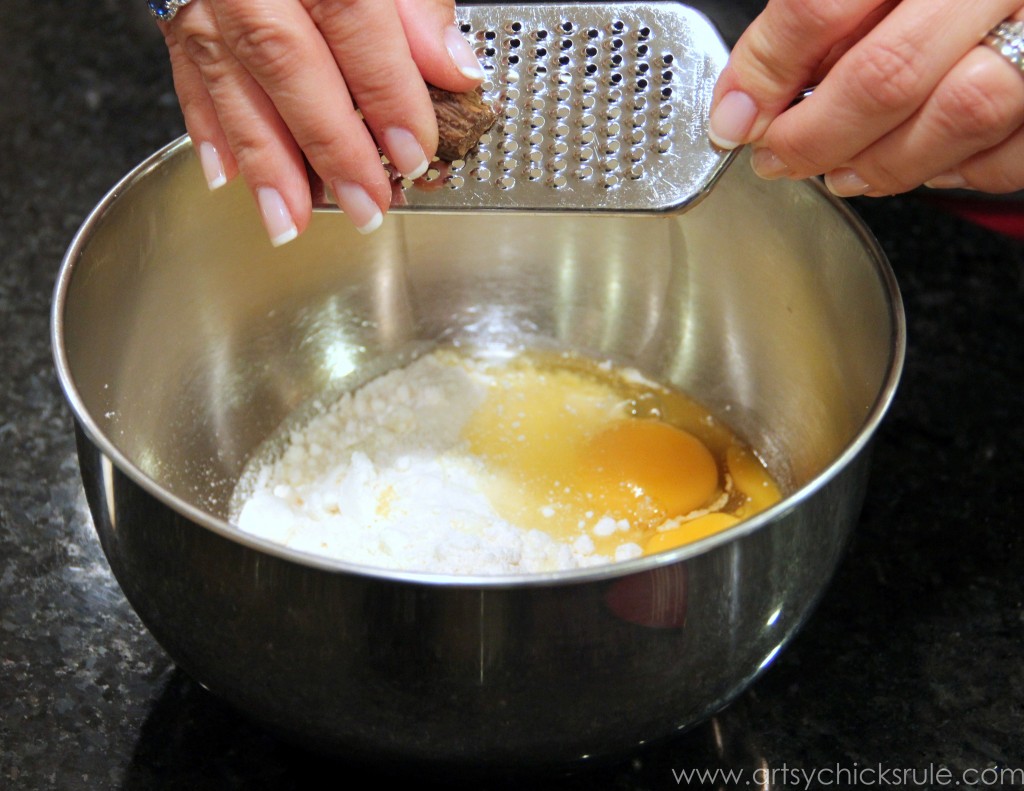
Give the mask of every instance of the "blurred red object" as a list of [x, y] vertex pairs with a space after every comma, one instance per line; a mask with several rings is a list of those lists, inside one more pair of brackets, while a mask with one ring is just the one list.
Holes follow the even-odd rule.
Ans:
[[972, 195], [961, 191], [947, 197], [940, 197], [933, 194], [928, 196], [930, 201], [979, 226], [1024, 241], [1024, 194], [1020, 193], [1004, 196]]

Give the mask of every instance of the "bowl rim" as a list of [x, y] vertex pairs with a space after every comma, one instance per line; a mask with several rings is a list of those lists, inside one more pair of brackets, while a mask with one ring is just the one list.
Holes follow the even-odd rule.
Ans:
[[819, 178], [807, 180], [802, 185], [830, 204], [864, 245], [884, 291], [892, 325], [889, 356], [882, 385], [855, 435], [823, 470], [771, 508], [720, 532], [683, 546], [652, 555], [588, 567], [537, 573], [462, 575], [367, 566], [292, 549], [284, 545], [243, 532], [229, 521], [216, 517], [168, 491], [139, 468], [109, 440], [87, 409], [75, 383], [65, 345], [64, 310], [71, 282], [83, 250], [109, 210], [151, 172], [173, 158], [187, 156], [193, 144], [186, 134], [151, 154], [119, 180], [86, 217], [72, 239], [60, 265], [51, 302], [50, 339], [58, 380], [76, 421], [89, 440], [124, 475], [177, 514], [227, 540], [284, 561], [328, 572], [432, 586], [499, 589], [590, 583], [644, 573], [685, 561], [747, 536], [784, 517], [823, 488], [865, 450], [894, 399], [903, 368], [906, 351], [906, 329], [904, 307], [895, 275], [877, 239], [848, 204], [832, 195]]

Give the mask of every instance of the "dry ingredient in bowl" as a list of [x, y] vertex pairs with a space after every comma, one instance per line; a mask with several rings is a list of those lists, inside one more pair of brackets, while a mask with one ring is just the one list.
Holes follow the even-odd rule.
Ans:
[[233, 498], [232, 518], [242, 530], [310, 553], [375, 567], [454, 574], [532, 573], [596, 565], [672, 548], [715, 533], [779, 501], [780, 491], [756, 456], [718, 421], [684, 395], [646, 380], [639, 373], [565, 353], [535, 352], [496, 356], [459, 349], [441, 349], [377, 378], [328, 405], [313, 403], [312, 418], [288, 425], [253, 456]]

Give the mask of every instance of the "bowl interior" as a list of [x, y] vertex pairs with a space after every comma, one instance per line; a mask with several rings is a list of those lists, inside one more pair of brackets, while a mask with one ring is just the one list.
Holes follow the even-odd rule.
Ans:
[[217, 521], [226, 518], [230, 494], [250, 453], [291, 413], [316, 393], [355, 385], [439, 343], [566, 348], [633, 366], [648, 376], [692, 394], [759, 450], [791, 492], [820, 476], [876, 422], [892, 394], [902, 355], [902, 320], [896, 287], [877, 247], [850, 214], [809, 184], [766, 183], [749, 176], [744, 162], [734, 165], [708, 200], [685, 214], [673, 217], [509, 214], [391, 215], [380, 230], [364, 238], [339, 214], [318, 214], [300, 239], [277, 250], [269, 246], [248, 193], [240, 182], [209, 194], [186, 139], [155, 156], [120, 185], [85, 226], [68, 253], [55, 303], [55, 344], [65, 388], [89, 437], [161, 492], [197, 507]]

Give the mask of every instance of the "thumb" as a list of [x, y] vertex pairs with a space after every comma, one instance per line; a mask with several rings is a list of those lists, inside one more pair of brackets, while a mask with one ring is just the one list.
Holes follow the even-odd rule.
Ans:
[[455, 92], [471, 91], [482, 81], [485, 75], [473, 48], [455, 22], [454, 0], [394, 0], [398, 11], [413, 59], [425, 80], [438, 87]]

